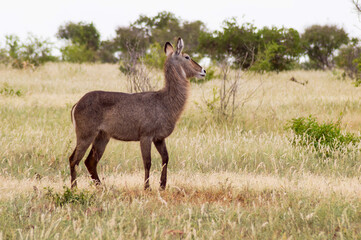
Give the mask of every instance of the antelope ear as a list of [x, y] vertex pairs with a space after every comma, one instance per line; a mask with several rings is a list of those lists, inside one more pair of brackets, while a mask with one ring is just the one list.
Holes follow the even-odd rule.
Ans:
[[167, 41], [164, 47], [164, 49], [166, 56], [168, 56], [174, 52], [174, 50], [172, 44], [168, 42]]
[[177, 42], [177, 46], [176, 53], [177, 55], [181, 54], [182, 51], [184, 47], [184, 43], [182, 39], [179, 37]]

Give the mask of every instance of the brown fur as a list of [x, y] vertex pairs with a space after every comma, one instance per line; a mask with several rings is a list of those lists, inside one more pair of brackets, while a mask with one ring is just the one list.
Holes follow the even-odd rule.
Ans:
[[96, 168], [99, 161], [103, 154], [107, 144], [111, 138], [124, 141], [140, 141], [141, 150], [145, 171], [145, 189], [149, 187], [149, 172], [151, 165], [151, 143], [153, 142], [162, 158], [161, 189], [166, 188], [168, 156], [165, 140], [173, 131], [176, 123], [180, 116], [185, 106], [188, 97], [190, 85], [188, 79], [192, 77], [205, 77], [205, 70], [195, 62], [189, 58], [188, 54], [181, 53], [183, 48], [183, 40], [179, 38], [176, 51], [174, 52], [173, 47], [168, 41], [165, 46], [165, 51], [167, 58], [164, 65], [165, 85], [163, 89], [153, 92], [147, 92], [131, 94], [116, 92], [93, 91], [86, 94], [73, 106], [71, 113], [76, 133], [77, 141], [75, 149], [69, 159], [71, 174], [71, 183], [72, 187], [76, 186], [76, 171], [75, 167], [79, 164], [85, 153], [88, 147], [92, 144], [91, 150], [85, 161], [86, 166], [94, 182], [100, 185], [100, 180], [98, 176]]

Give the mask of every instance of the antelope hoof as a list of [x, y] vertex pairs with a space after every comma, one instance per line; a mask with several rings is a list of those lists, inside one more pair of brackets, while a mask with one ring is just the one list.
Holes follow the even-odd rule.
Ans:
[[100, 180], [94, 179], [93, 178], [92, 182], [96, 187], [100, 187], [102, 184]]

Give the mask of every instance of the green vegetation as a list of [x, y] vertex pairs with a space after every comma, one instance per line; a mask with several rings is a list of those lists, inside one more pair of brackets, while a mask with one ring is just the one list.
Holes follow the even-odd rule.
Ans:
[[203, 33], [200, 37], [200, 41], [199, 46], [200, 52], [206, 55], [219, 62], [221, 62], [228, 58], [233, 57], [235, 67], [239, 67], [246, 68], [250, 67], [253, 63], [254, 59], [258, 52], [257, 46], [259, 41], [259, 37], [256, 33], [256, 27], [249, 23], [245, 23], [239, 26], [235, 18], [225, 21], [223, 25], [222, 31], [208, 32]]
[[82, 22], [76, 23], [70, 22], [62, 26], [60, 26], [58, 30], [57, 37], [60, 39], [68, 40], [72, 43], [61, 49], [63, 60], [70, 62], [75, 62], [79, 63], [86, 62], [95, 62], [97, 59], [97, 52], [100, 46], [100, 35], [98, 31], [92, 23], [88, 24]]
[[47, 193], [45, 193], [45, 196], [49, 198], [52, 202], [54, 202], [56, 206], [58, 206], [62, 207], [67, 204], [75, 204], [86, 205], [86, 206], [90, 205], [94, 202], [95, 196], [95, 195], [90, 193], [87, 191], [80, 191], [76, 189], [71, 190], [70, 188], [66, 187], [64, 187], [64, 193], [57, 193], [51, 188], [47, 188]]
[[235, 18], [224, 22], [223, 31], [216, 31], [212, 33], [205, 33], [200, 36], [200, 43], [199, 48], [202, 53], [208, 55], [213, 59], [219, 61], [232, 57], [234, 60], [234, 67], [246, 69], [252, 67], [251, 70], [262, 71], [278, 71], [291, 70], [303, 52], [302, 46], [299, 34], [296, 30], [283, 28], [279, 29], [275, 27], [271, 28], [264, 27], [263, 29], [258, 29], [250, 23], [245, 23], [239, 26]]
[[14, 68], [23, 69], [29, 68], [34, 70], [36, 66], [37, 67], [47, 62], [57, 61], [56, 57], [52, 56], [51, 52], [52, 50], [52, 44], [47, 40], [42, 40], [35, 36], [31, 34], [29, 34], [25, 42], [20, 42], [20, 40], [17, 36], [13, 35], [9, 35], [5, 37], [6, 41], [5, 48], [0, 49], [0, 63], [10, 65]]
[[69, 45], [61, 49], [62, 57], [64, 61], [76, 63], [93, 62], [94, 62], [96, 58], [96, 54], [93, 50], [89, 49], [87, 49], [85, 45], [80, 45], [72, 44], [74, 45]]
[[302, 35], [302, 40], [304, 41], [304, 45], [306, 53], [309, 58], [309, 67], [316, 69], [332, 69], [334, 66], [334, 55], [335, 51], [345, 44], [349, 42], [348, 36], [344, 29], [333, 25], [323, 25], [325, 26], [317, 25], [313, 25], [305, 29], [305, 31]]
[[299, 139], [298, 141], [294, 140], [296, 142], [302, 145], [313, 145], [317, 149], [319, 149], [326, 146], [333, 150], [334, 149], [338, 149], [342, 147], [346, 146], [350, 144], [353, 148], [360, 141], [360, 137], [355, 136], [355, 134], [351, 133], [342, 133], [340, 126], [340, 120], [335, 123], [331, 122], [327, 123], [318, 123], [316, 118], [310, 116], [306, 118], [302, 117], [291, 119], [287, 125], [287, 129], [291, 129], [294, 133]]
[[[161, 69], [164, 57], [163, 50], [163, 44], [168, 41], [173, 42], [181, 35], [187, 46], [186, 52], [192, 55], [194, 59], [198, 61], [204, 57], [208, 57], [218, 65], [225, 61], [230, 62], [235, 69], [248, 69], [258, 72], [277, 72], [297, 69], [297, 68], [326, 70], [337, 67], [343, 69], [346, 75], [352, 78], [359, 78], [360, 53], [357, 39], [349, 39], [348, 35], [343, 28], [332, 25], [314, 25], [307, 27], [302, 34], [293, 28], [277, 27], [268, 27], [258, 28], [249, 22], [238, 22], [236, 18], [231, 18], [224, 21], [221, 30], [213, 31], [206, 28], [204, 23], [200, 21], [186, 21], [170, 12], [163, 11], [153, 16], [140, 15], [135, 21], [126, 26], [122, 26], [115, 29], [115, 37], [102, 41], [99, 31], [93, 23], [79, 22], [69, 22], [59, 27], [56, 36], [60, 40], [65, 41], [65, 46], [60, 49], [62, 60], [75, 63], [93, 62], [112, 63], [120, 62], [122, 66], [127, 61], [131, 65], [142, 63], [148, 67]], [[42, 40], [30, 34], [27, 40], [23, 42], [16, 36], [6, 36], [4, 48], [0, 46], [0, 63], [10, 65], [16, 68], [34, 68], [50, 61], [57, 61], [57, 57], [52, 56], [53, 44], [46, 40]], [[301, 63], [299, 59], [307, 59]]]
[[361, 51], [361, 47], [359, 44], [359, 40], [354, 38], [350, 42], [350, 43], [340, 48], [338, 54], [335, 58], [335, 62], [337, 66], [343, 70], [344, 70], [343, 76], [345, 77], [347, 76], [353, 79], [360, 79], [360, 74], [359, 70], [360, 68], [358, 62], [360, 62]]
[[22, 91], [19, 89], [14, 89], [13, 87], [9, 86], [9, 85], [6, 81], [0, 89], [0, 95], [7, 96], [19, 96], [19, 97], [23, 95]]

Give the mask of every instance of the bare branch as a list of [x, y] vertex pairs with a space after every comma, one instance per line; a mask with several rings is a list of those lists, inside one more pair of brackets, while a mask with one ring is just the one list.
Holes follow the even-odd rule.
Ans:
[[127, 79], [129, 92], [141, 92], [155, 90], [151, 83], [150, 73], [150, 69], [146, 66], [142, 60], [142, 53], [138, 49], [138, 42], [134, 43], [126, 42], [127, 51], [126, 56], [123, 62], [122, 71], [125, 75]]
[[359, 0], [352, 0], [353, 3], [359, 13], [361, 13], [361, 6], [359, 2]]

